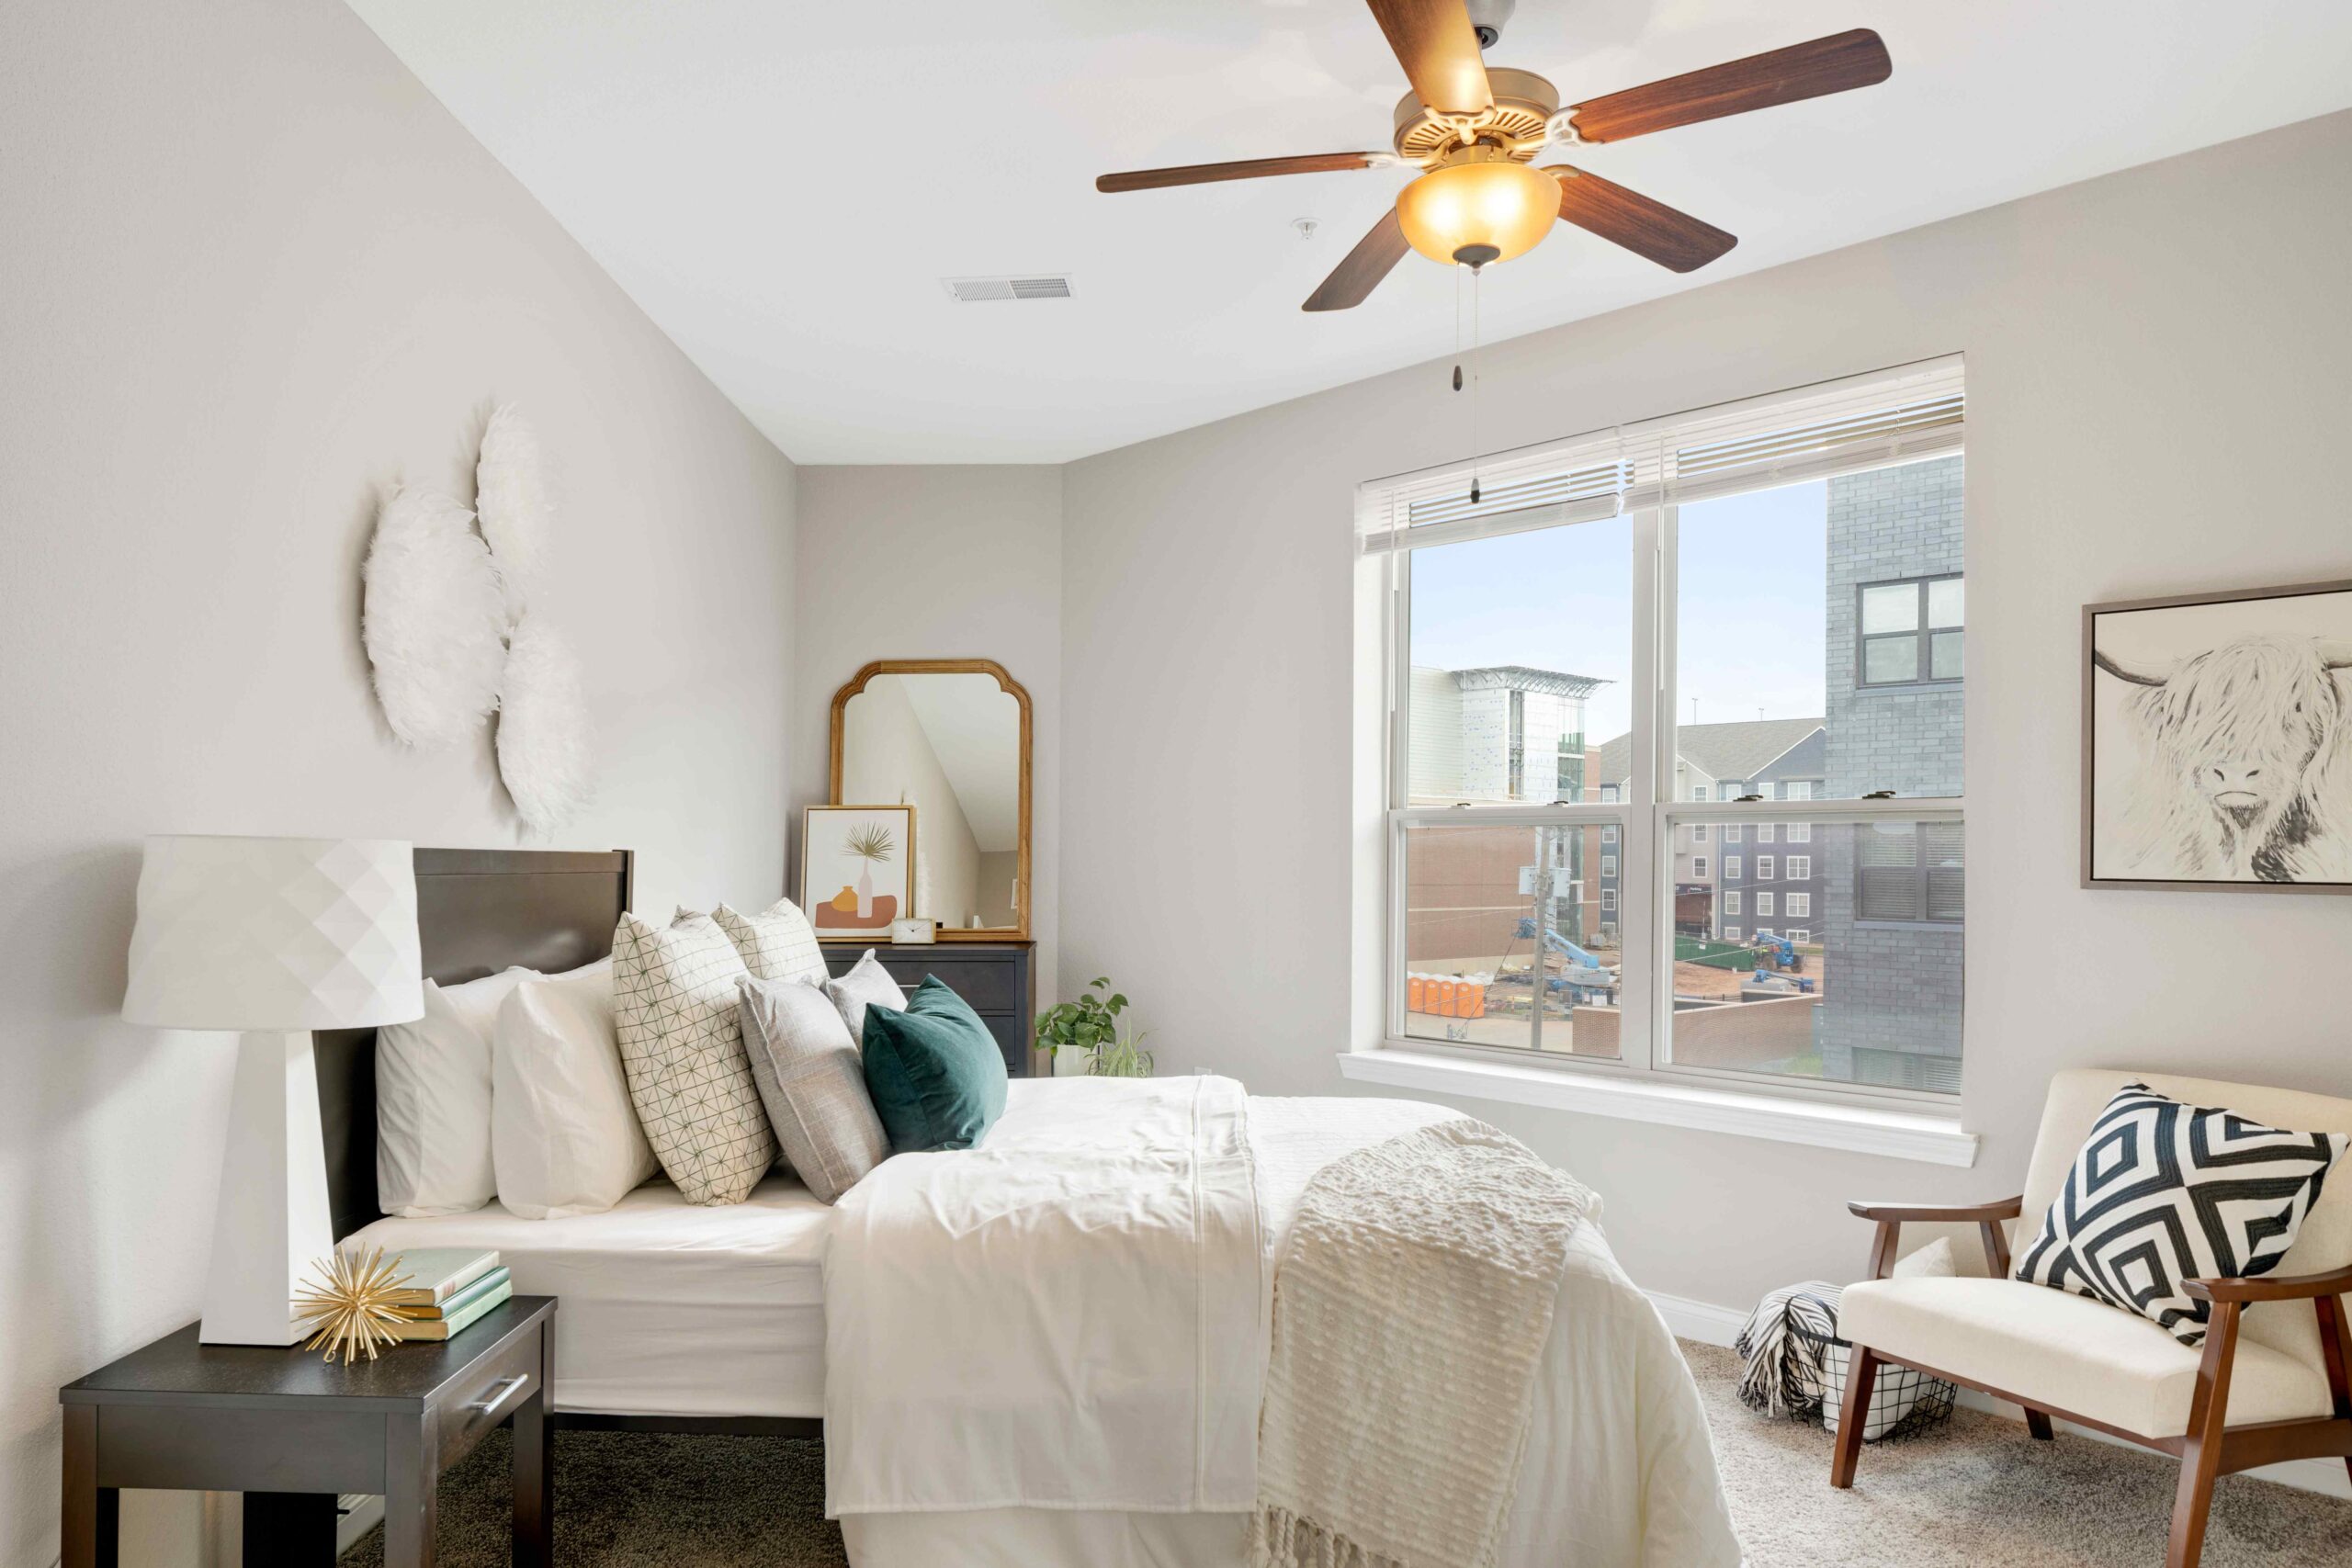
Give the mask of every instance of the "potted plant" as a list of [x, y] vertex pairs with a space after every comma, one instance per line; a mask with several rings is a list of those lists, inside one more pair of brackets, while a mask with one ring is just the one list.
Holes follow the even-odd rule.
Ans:
[[876, 825], [857, 829], [850, 834], [844, 843], [844, 852], [863, 862], [856, 887], [856, 916], [861, 920], [871, 920], [873, 917], [873, 897], [872, 866], [878, 863], [888, 863], [892, 859], [895, 848], [893, 837], [887, 828]]
[[[1056, 1005], [1038, 1017], [1035, 1027], [1035, 1044], [1055, 1056], [1055, 1077], [1089, 1073], [1098, 1076], [1148, 1077], [1152, 1071], [1152, 1055], [1142, 1047], [1141, 1032], [1120, 1038], [1117, 1018], [1130, 1005], [1124, 994], [1111, 991], [1107, 977], [1096, 977], [1077, 999]], [[1061, 1052], [1067, 1046], [1072, 1053], [1067, 1063]]]

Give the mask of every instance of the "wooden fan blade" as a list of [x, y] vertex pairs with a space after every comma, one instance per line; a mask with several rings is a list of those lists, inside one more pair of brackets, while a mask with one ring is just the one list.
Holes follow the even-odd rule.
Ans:
[[1571, 123], [1581, 141], [1603, 142], [1874, 85], [1890, 77], [1893, 64], [1877, 33], [1861, 28], [1633, 88], [1575, 106]]
[[1477, 37], [1463, 0], [1369, 0], [1370, 7], [1422, 104], [1440, 112], [1474, 114], [1492, 107], [1493, 98]]
[[1104, 175], [1095, 181], [1099, 192], [1111, 193], [1277, 175], [1370, 168], [1380, 154], [1363, 152], [1336, 152], [1180, 166]]
[[1348, 309], [1361, 303], [1411, 248], [1403, 234], [1399, 218], [1393, 206], [1304, 303], [1303, 310], [1317, 312]]
[[1568, 165], [1549, 165], [1544, 168], [1561, 184], [1561, 219], [1679, 273], [1688, 273], [1718, 258], [1737, 243], [1736, 236], [1632, 190]]

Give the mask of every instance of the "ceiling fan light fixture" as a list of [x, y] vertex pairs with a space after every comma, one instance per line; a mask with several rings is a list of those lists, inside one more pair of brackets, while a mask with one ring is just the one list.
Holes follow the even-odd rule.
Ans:
[[1396, 210], [1405, 238], [1416, 252], [1442, 264], [1484, 265], [1522, 255], [1551, 231], [1560, 214], [1560, 188], [1554, 177], [1513, 160], [1498, 148], [1469, 148], [1408, 184], [1398, 197]]

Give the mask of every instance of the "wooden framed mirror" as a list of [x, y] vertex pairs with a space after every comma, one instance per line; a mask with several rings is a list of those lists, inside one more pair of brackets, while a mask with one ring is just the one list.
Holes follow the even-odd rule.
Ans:
[[939, 942], [1027, 939], [1031, 926], [1032, 707], [1026, 690], [993, 660], [882, 660], [868, 663], [833, 695], [831, 720], [831, 799], [835, 805], [912, 805], [918, 824], [913, 897], [914, 917], [936, 921]]

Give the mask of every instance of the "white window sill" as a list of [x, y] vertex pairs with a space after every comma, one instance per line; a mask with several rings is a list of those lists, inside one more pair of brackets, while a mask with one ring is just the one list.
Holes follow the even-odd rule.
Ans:
[[1965, 1168], [1973, 1166], [1980, 1139], [1951, 1119], [1878, 1108], [1792, 1099], [1398, 1049], [1385, 1048], [1340, 1055], [1341, 1076], [1351, 1080], [1715, 1132]]

